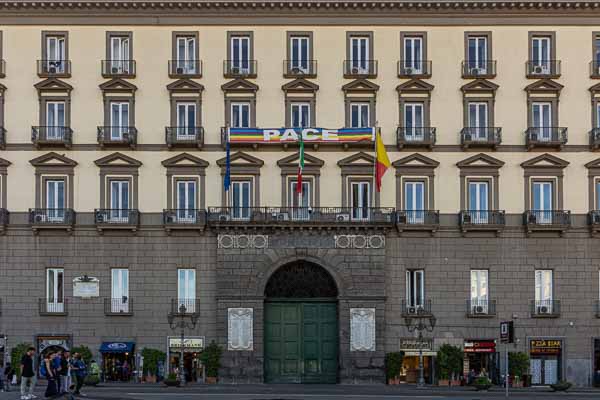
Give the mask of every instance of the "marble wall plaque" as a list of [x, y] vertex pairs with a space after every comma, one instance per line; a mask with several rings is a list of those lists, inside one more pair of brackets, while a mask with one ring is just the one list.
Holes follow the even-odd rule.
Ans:
[[228, 308], [228, 350], [237, 351], [248, 351], [253, 350], [253, 308]]
[[375, 351], [375, 332], [376, 328], [375, 317], [375, 308], [351, 308], [350, 311], [351, 338], [350, 342], [351, 346], [351, 351]]

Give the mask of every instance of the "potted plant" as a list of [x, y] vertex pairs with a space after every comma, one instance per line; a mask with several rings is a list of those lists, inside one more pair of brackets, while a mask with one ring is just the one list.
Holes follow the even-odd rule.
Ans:
[[473, 386], [475, 387], [477, 391], [485, 391], [489, 390], [492, 386], [492, 382], [489, 378], [484, 376], [481, 376], [476, 378], [473, 382]]
[[217, 383], [218, 371], [221, 365], [220, 360], [222, 352], [222, 348], [213, 341], [201, 352], [200, 358], [206, 370], [206, 383], [213, 384]]
[[527, 354], [523, 352], [510, 352], [509, 355], [509, 374], [512, 381], [512, 387], [522, 387], [523, 383], [521, 377], [527, 373], [529, 366], [529, 358]]
[[439, 385], [442, 386], [451, 385], [458, 386], [462, 383], [459, 379], [462, 372], [463, 364], [463, 353], [461, 348], [447, 344], [443, 344], [439, 349], [437, 353], [437, 358]]
[[390, 385], [397, 385], [401, 382], [399, 376], [401, 371], [403, 360], [403, 352], [394, 352], [390, 353], [387, 353], [385, 357], [385, 368], [387, 383]]
[[175, 373], [169, 373], [166, 379], [163, 381], [166, 386], [171, 387], [179, 386], [181, 382]]
[[89, 386], [96, 386], [100, 383], [100, 379], [99, 376], [90, 374], [90, 375], [85, 376], [84, 381], [84, 385]]
[[573, 385], [570, 382], [562, 380], [555, 384], [551, 384], [550, 386], [553, 391], [566, 391]]
[[93, 357], [92, 353], [89, 347], [88, 347], [84, 345], [80, 345], [82, 346], [77, 346], [72, 348], [71, 350], [71, 354], [79, 353], [81, 355], [82, 359], [87, 366], [89, 366], [91, 361]]
[[165, 360], [166, 354], [160, 350], [149, 348], [143, 348], [141, 354], [144, 360], [143, 365], [143, 373], [146, 382], [155, 383], [158, 372], [158, 364], [160, 360]]

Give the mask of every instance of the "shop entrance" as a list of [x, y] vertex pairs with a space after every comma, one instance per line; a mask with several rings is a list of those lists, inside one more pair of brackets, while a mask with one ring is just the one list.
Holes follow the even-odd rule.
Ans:
[[296, 262], [282, 267], [275, 272], [268, 282], [265, 293], [267, 299], [265, 303], [265, 382], [270, 383], [336, 383], [338, 366], [338, 326], [337, 287], [331, 275], [324, 269], [316, 264], [305, 262]]
[[[204, 382], [205, 378], [205, 372], [204, 367], [200, 359], [200, 355], [204, 347], [204, 337], [189, 337], [184, 339], [185, 343], [184, 349], [183, 364], [185, 379], [187, 383], [199, 382], [200, 383]], [[168, 337], [168, 346], [169, 372], [179, 374], [181, 351], [181, 338], [173, 337]]]
[[593, 378], [593, 382], [595, 387], [600, 387], [600, 339], [596, 338], [594, 340], [594, 363]]
[[485, 376], [492, 380], [493, 383], [499, 383], [499, 378], [498, 357], [496, 351], [496, 345], [493, 339], [481, 340], [465, 340], [464, 345], [464, 372], [469, 385], [476, 377]]
[[132, 377], [132, 373], [135, 369], [135, 360], [133, 352], [134, 348], [134, 344], [131, 342], [103, 342], [100, 348], [100, 352], [102, 355], [102, 371], [105, 381], [120, 381], [124, 382], [129, 381]]
[[530, 367], [532, 378], [532, 385], [549, 385], [554, 384], [562, 379], [561, 369], [562, 369], [561, 361], [562, 355], [562, 340], [535, 339], [530, 341]]

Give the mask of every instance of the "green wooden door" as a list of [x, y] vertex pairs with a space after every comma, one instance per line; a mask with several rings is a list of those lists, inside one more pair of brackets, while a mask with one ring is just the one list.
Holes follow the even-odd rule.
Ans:
[[265, 304], [265, 381], [269, 383], [336, 383], [337, 379], [338, 359], [338, 342], [337, 309], [336, 303], [304, 302], [270, 302]]

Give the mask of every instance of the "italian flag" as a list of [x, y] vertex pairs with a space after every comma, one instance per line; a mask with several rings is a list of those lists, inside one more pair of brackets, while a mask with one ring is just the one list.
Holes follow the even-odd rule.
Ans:
[[302, 194], [302, 177], [304, 166], [305, 161], [304, 158], [304, 144], [302, 136], [300, 136], [299, 158], [298, 172], [297, 174], [296, 193], [298, 194]]
[[381, 136], [380, 130], [377, 128], [376, 137], [376, 142], [375, 146], [376, 150], [376, 161], [375, 176], [377, 192], [381, 191], [382, 178], [387, 170], [391, 165], [391, 163], [388, 156], [383, 142]]

